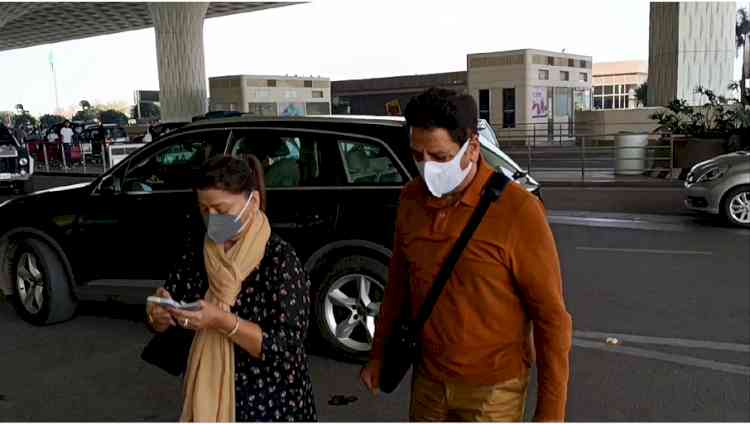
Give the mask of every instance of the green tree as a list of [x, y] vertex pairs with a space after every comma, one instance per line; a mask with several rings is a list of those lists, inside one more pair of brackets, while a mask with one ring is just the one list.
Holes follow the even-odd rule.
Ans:
[[648, 84], [649, 83], [645, 82], [639, 86], [635, 91], [635, 96], [639, 103], [643, 106], [647, 106], [647, 102]]
[[128, 117], [123, 113], [117, 110], [109, 109], [110, 110], [101, 111], [99, 114], [99, 118], [102, 123], [115, 123], [121, 125], [126, 125], [128, 121]]
[[[746, 41], [750, 35], [750, 22], [748, 8], [741, 8], [737, 10], [737, 17], [735, 30], [736, 42], [736, 49], [738, 56], [741, 50], [744, 58]], [[741, 102], [746, 105], [750, 104], [750, 96], [746, 88], [746, 81], [745, 77], [748, 71], [745, 67], [745, 60], [743, 59], [743, 63], [742, 74], [740, 82], [740, 90]]]
[[40, 124], [42, 128], [48, 128], [57, 124], [64, 122], [66, 118], [62, 116], [58, 115], [45, 114], [39, 118]]
[[81, 100], [79, 103], [79, 106], [80, 104], [82, 110], [86, 110], [91, 109], [91, 105], [89, 101], [85, 100]]
[[89, 121], [93, 120], [97, 118], [97, 110], [93, 108], [90, 108], [76, 112], [72, 119], [74, 121]]
[[12, 119], [13, 119], [13, 126], [16, 127], [25, 126], [23, 127], [30, 126], [36, 127], [40, 124], [37, 118], [31, 115], [25, 110], [22, 114], [15, 114]]

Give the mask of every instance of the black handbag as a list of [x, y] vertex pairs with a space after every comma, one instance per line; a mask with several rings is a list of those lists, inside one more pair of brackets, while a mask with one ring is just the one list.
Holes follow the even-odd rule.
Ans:
[[163, 370], [172, 375], [179, 376], [185, 373], [187, 367], [187, 363], [195, 332], [179, 327], [169, 327], [165, 332], [156, 334], [145, 347], [141, 354], [141, 359]]
[[501, 172], [495, 172], [486, 185], [479, 204], [473, 213], [463, 231], [442, 266], [416, 318], [412, 321], [410, 308], [406, 308], [403, 317], [397, 321], [391, 336], [386, 339], [380, 378], [380, 390], [386, 393], [391, 393], [397, 388], [410, 368], [414, 365], [420, 354], [419, 342], [423, 328], [449, 279], [460, 256], [482, 220], [492, 202], [499, 198], [510, 180]]

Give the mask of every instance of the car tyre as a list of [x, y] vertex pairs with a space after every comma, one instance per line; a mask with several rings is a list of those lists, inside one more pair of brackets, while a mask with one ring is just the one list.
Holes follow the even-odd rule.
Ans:
[[748, 228], [750, 228], [750, 185], [742, 185], [732, 189], [724, 195], [721, 204], [721, 208], [722, 214], [726, 221], [733, 225]]
[[19, 243], [10, 265], [10, 269], [14, 291], [14, 303], [19, 314], [27, 321], [36, 325], [45, 325], [64, 321], [73, 317], [76, 309], [77, 303], [72, 291], [68, 275], [57, 252], [46, 243], [35, 239], [26, 239]]
[[379, 312], [379, 307], [382, 302], [388, 271], [386, 264], [370, 257], [356, 255], [343, 258], [333, 264], [323, 278], [321, 284], [317, 289], [314, 296], [313, 320], [317, 329], [320, 340], [323, 344], [326, 352], [337, 358], [352, 362], [362, 362], [366, 360], [371, 349], [371, 339], [374, 334], [375, 320]]

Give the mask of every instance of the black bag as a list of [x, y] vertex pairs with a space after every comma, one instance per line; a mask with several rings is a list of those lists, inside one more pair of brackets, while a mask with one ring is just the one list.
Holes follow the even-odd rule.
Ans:
[[404, 315], [396, 324], [390, 337], [386, 339], [382, 367], [380, 375], [380, 390], [386, 393], [391, 393], [398, 387], [403, 378], [419, 357], [419, 342], [422, 330], [450, 277], [461, 254], [476, 230], [492, 202], [499, 199], [507, 184], [510, 180], [501, 172], [496, 172], [492, 176], [485, 187], [481, 200], [442, 266], [415, 320], [411, 319], [410, 308], [406, 308]]
[[190, 350], [195, 332], [179, 327], [170, 327], [166, 331], [155, 335], [145, 347], [141, 355], [141, 359], [163, 370], [172, 375], [179, 376], [185, 373]]

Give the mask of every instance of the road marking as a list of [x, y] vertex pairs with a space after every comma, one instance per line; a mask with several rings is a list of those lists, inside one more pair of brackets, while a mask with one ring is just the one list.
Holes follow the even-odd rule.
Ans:
[[601, 252], [631, 253], [665, 254], [678, 255], [699, 255], [708, 256], [713, 255], [713, 252], [699, 251], [677, 250], [644, 249], [618, 248], [605, 248], [591, 247], [577, 246], [576, 250], [584, 251]]
[[618, 345], [610, 345], [603, 342], [597, 342], [575, 338], [572, 341], [573, 346], [584, 348], [624, 354], [633, 356], [659, 360], [677, 364], [697, 367], [739, 375], [750, 376], [750, 367], [746, 366], [715, 361], [702, 359], [681, 355], [671, 354], [643, 349]]
[[670, 338], [645, 336], [617, 333], [611, 333], [588, 331], [581, 331], [575, 330], [573, 336], [588, 339], [599, 339], [603, 340], [609, 337], [613, 337], [623, 341], [637, 343], [691, 348], [695, 348], [750, 353], [750, 345], [746, 344], [718, 342], [690, 339]]

